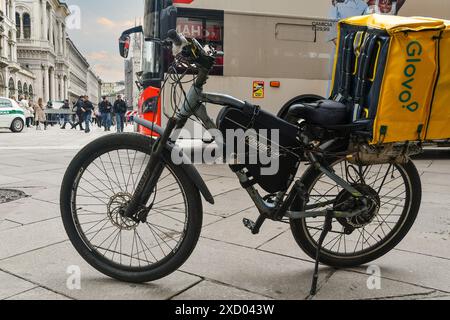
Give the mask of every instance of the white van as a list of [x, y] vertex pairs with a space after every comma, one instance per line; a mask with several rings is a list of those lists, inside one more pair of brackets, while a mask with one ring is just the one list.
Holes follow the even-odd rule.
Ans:
[[0, 128], [7, 128], [14, 132], [18, 133], [23, 131], [25, 122], [24, 110], [20, 107], [16, 101], [4, 97], [0, 97]]

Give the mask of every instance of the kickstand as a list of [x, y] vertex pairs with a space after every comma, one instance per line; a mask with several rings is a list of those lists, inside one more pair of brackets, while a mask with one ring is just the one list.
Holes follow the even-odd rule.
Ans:
[[322, 248], [323, 243], [327, 235], [332, 229], [333, 211], [329, 211], [326, 216], [324, 224], [322, 233], [321, 233], [317, 247], [315, 266], [315, 268], [312, 285], [310, 294], [312, 295], [310, 296], [315, 296], [317, 292], [317, 288], [319, 273], [319, 262], [320, 252]]

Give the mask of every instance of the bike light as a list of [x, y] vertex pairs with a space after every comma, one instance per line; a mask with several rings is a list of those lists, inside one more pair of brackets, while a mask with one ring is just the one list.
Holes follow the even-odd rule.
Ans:
[[270, 84], [271, 87], [276, 88], [280, 88], [281, 84], [281, 82], [279, 81], [271, 81]]
[[157, 113], [158, 107], [158, 101], [159, 97], [157, 96], [158, 97], [153, 97], [146, 100], [143, 105], [142, 109], [142, 113]]

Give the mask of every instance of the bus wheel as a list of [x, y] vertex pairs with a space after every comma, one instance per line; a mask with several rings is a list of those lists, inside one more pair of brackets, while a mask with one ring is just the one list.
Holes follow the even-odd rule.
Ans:
[[15, 133], [19, 133], [23, 131], [24, 127], [24, 123], [22, 119], [18, 118], [17, 118], [15, 119], [14, 119], [11, 125], [10, 130]]
[[325, 99], [322, 97], [317, 95], [311, 94], [304, 94], [306, 95], [301, 95], [294, 98], [287, 102], [280, 110], [277, 115], [280, 118], [285, 119], [287, 115], [289, 109], [292, 105], [304, 103], [312, 103]]

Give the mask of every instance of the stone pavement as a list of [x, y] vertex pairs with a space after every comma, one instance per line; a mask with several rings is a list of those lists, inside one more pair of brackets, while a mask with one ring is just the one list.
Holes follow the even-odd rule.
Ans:
[[[0, 188], [23, 190], [29, 197], [0, 205], [0, 299], [227, 299], [309, 299], [309, 291], [313, 268], [313, 263], [297, 246], [287, 225], [267, 222], [260, 235], [254, 236], [241, 225], [242, 217], [255, 219], [257, 214], [245, 192], [240, 189], [236, 180], [225, 166], [198, 166], [216, 200], [216, 206], [205, 204], [204, 228], [198, 245], [188, 262], [178, 271], [166, 278], [153, 283], [137, 285], [118, 282], [98, 273], [81, 259], [67, 240], [59, 214], [59, 187], [66, 167], [79, 148], [104, 133], [98, 130], [88, 135], [77, 131], [52, 128], [47, 131], [30, 130], [19, 135], [0, 130]], [[450, 299], [450, 211], [450, 156], [446, 150], [439, 150], [432, 159], [415, 161], [422, 175], [424, 191], [422, 208], [414, 228], [397, 249], [372, 264], [381, 268], [381, 290], [368, 290], [366, 267], [349, 270], [338, 270], [322, 267], [318, 294], [314, 299]], [[70, 290], [67, 286], [69, 266], [79, 266], [81, 270], [81, 290]]]

